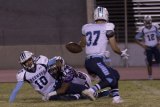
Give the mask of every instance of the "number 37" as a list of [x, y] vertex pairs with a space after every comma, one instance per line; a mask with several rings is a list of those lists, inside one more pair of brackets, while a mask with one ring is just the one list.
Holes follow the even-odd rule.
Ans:
[[93, 46], [97, 45], [97, 41], [98, 41], [100, 35], [100, 31], [94, 31], [92, 32], [90, 31], [86, 33], [87, 41], [87, 46]]

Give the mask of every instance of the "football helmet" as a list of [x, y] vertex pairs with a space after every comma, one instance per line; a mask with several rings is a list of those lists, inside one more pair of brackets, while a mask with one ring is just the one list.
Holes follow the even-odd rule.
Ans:
[[148, 28], [150, 28], [152, 24], [152, 17], [149, 15], [145, 15], [144, 18], [144, 25]]
[[29, 51], [23, 51], [20, 55], [20, 64], [25, 68], [23, 69], [29, 70], [33, 69], [35, 65], [34, 62], [33, 53]]
[[99, 7], [99, 5], [94, 11], [94, 19], [95, 21], [99, 20], [103, 20], [108, 21], [108, 18], [109, 14], [107, 9], [103, 7]]

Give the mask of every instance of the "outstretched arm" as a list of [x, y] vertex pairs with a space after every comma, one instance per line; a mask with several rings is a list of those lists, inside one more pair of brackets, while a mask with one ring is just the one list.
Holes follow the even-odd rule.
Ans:
[[118, 46], [116, 41], [115, 36], [113, 36], [109, 38], [109, 42], [111, 46], [111, 47], [115, 53], [119, 54], [120, 56], [122, 53]]
[[55, 64], [60, 66], [63, 65], [65, 64], [63, 63], [65, 63], [63, 58], [60, 56], [56, 56], [54, 57], [50, 59], [49, 58], [48, 65], [49, 66], [55, 65]]
[[79, 44], [83, 49], [86, 45], [86, 39], [84, 35], [80, 38], [82, 39], [79, 41]]
[[115, 53], [119, 54], [123, 59], [128, 59], [129, 55], [127, 53], [127, 49], [126, 49], [122, 51], [120, 49], [117, 44], [115, 37], [116, 36], [113, 36], [109, 38], [109, 40], [111, 47]]
[[136, 34], [135, 38], [135, 42], [140, 46], [145, 49], [147, 48], [142, 42], [141, 44], [143, 34], [144, 33], [140, 32]]
[[23, 85], [25, 83], [23, 81], [19, 81], [16, 85], [16, 86], [12, 92], [9, 99], [9, 103], [13, 103], [15, 99], [17, 94]]

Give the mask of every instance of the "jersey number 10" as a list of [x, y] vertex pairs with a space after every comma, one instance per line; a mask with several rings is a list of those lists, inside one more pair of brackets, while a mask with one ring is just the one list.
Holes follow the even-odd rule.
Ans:
[[44, 85], [45, 85], [49, 82], [48, 81], [45, 77], [46, 76], [43, 76], [38, 79], [40, 80], [36, 80], [35, 83], [37, 86], [38, 84], [39, 89], [42, 89]]

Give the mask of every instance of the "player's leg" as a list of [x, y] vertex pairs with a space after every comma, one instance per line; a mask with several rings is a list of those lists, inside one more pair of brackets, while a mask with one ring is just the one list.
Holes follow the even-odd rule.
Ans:
[[80, 94], [67, 94], [69, 95], [65, 94], [67, 95], [59, 95], [51, 96], [49, 99], [49, 101], [58, 101], [56, 100], [61, 101], [62, 100], [63, 101], [67, 101], [78, 100], [80, 98]]
[[155, 47], [154, 51], [153, 52], [156, 63], [159, 64], [160, 62], [160, 52], [158, 48], [159, 47]]
[[84, 92], [84, 94], [88, 94], [92, 93], [92, 94], [97, 91], [104, 88], [109, 87], [111, 87], [113, 95], [113, 98], [117, 96], [119, 96], [118, 84], [118, 80], [116, 76], [115, 77], [115, 72], [114, 74], [111, 68], [110, 70], [109, 66], [108, 68], [101, 58], [95, 58], [91, 60], [87, 60], [85, 64], [86, 66], [87, 71], [93, 72], [94, 73], [98, 75], [101, 80], [100, 82], [93, 86], [89, 89]]
[[146, 49], [146, 61], [148, 73], [148, 79], [150, 80], [154, 79], [152, 77], [152, 57], [153, 59], [152, 53], [152, 49], [148, 48], [150, 49]]
[[90, 96], [82, 96], [82, 91], [86, 89], [87, 89], [89, 88], [84, 85], [82, 85], [74, 83], [70, 83], [70, 85], [66, 93], [61, 95], [52, 96], [48, 99], [51, 100], [67, 100], [65, 101], [69, 100], [67, 101], [72, 100], [76, 100], [81, 99], [84, 98], [82, 99], [86, 98], [90, 98], [91, 100]]

